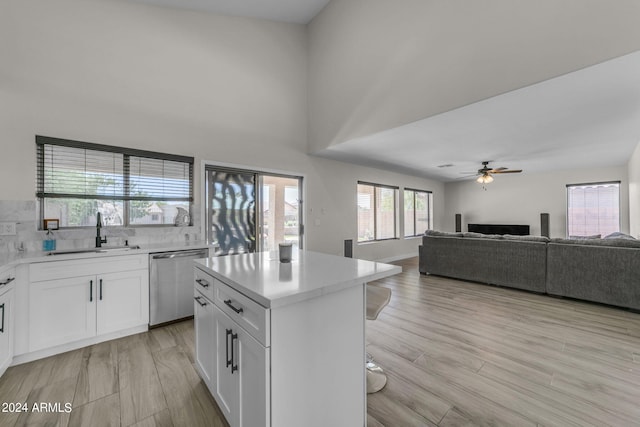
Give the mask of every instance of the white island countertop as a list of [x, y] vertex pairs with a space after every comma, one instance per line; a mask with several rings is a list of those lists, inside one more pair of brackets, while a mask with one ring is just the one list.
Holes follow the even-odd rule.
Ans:
[[302, 250], [293, 252], [293, 260], [289, 263], [280, 263], [277, 251], [234, 255], [196, 260], [196, 265], [228, 285], [267, 308], [274, 308], [313, 298], [400, 273], [402, 269], [398, 266], [376, 262], [349, 258]]

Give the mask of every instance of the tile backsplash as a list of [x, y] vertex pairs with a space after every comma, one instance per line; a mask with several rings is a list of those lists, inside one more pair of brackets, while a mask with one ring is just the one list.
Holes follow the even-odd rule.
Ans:
[[[200, 225], [200, 208], [195, 203], [192, 207], [192, 226], [182, 227], [160, 226], [122, 227], [103, 226], [101, 232], [102, 236], [106, 236], [108, 241], [104, 246], [117, 246], [124, 245], [126, 240], [131, 245], [146, 245], [167, 242], [179, 242], [187, 240], [203, 240]], [[0, 252], [15, 252], [22, 248], [26, 251], [42, 251], [42, 242], [46, 237], [47, 232], [38, 229], [37, 201], [22, 201], [0, 200], [0, 222], [13, 222], [17, 223], [15, 236], [0, 236]], [[77, 249], [95, 247], [96, 227], [77, 229], [63, 229], [52, 232], [56, 241], [56, 250]]]

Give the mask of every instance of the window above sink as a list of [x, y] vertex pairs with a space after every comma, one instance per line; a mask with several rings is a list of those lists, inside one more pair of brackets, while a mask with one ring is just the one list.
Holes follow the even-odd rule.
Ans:
[[36, 136], [37, 152], [37, 195], [39, 203], [40, 225], [45, 218], [58, 218], [60, 228], [91, 227], [96, 225], [96, 212], [101, 212], [104, 226], [174, 225], [174, 219], [178, 213], [191, 216], [191, 205], [193, 201], [193, 157], [189, 157], [40, 136]]

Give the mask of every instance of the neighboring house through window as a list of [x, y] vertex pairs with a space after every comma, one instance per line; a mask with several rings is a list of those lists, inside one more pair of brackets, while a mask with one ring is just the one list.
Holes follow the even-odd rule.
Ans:
[[615, 182], [608, 182], [584, 184], [575, 184], [567, 185], [567, 236], [584, 236], [599, 235], [603, 237], [611, 233], [620, 231], [620, 181]]
[[398, 187], [389, 186], [362, 182], [358, 182], [357, 191], [358, 227], [358, 242], [365, 242], [381, 240], [393, 239], [398, 237], [397, 224]]
[[40, 227], [44, 218], [59, 219], [60, 227], [75, 227], [96, 226], [96, 212], [101, 213], [104, 226], [153, 225], [172, 224], [180, 208], [190, 213], [193, 199], [193, 157], [189, 157], [46, 137], [36, 135], [37, 153], [37, 196], [39, 203]]

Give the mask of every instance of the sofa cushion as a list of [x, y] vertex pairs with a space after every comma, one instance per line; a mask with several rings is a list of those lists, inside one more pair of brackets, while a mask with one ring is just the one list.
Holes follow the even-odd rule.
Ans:
[[594, 246], [617, 247], [636, 248], [640, 248], [640, 240], [632, 240], [621, 238], [597, 239], [566, 239], [556, 238], [551, 240], [551, 243]]
[[472, 232], [464, 232], [466, 233], [462, 233], [465, 238], [478, 238], [497, 239], [502, 239], [502, 235], [494, 234], [487, 234]]
[[543, 242], [549, 242], [550, 240], [549, 238], [544, 236], [526, 235], [513, 235], [505, 234], [507, 235], [503, 235], [503, 239], [508, 240], [524, 241]]
[[614, 232], [604, 237], [604, 239], [617, 239], [615, 238], [630, 240], [636, 240], [634, 237], [628, 234], [623, 233], [619, 232]]
[[601, 234], [594, 234], [596, 235], [582, 236], [569, 236], [569, 239], [576, 240], [586, 240], [597, 239], [601, 239]]
[[445, 232], [433, 230], [426, 230], [424, 234], [427, 236], [448, 237], [463, 237], [463, 233], [457, 232]]

